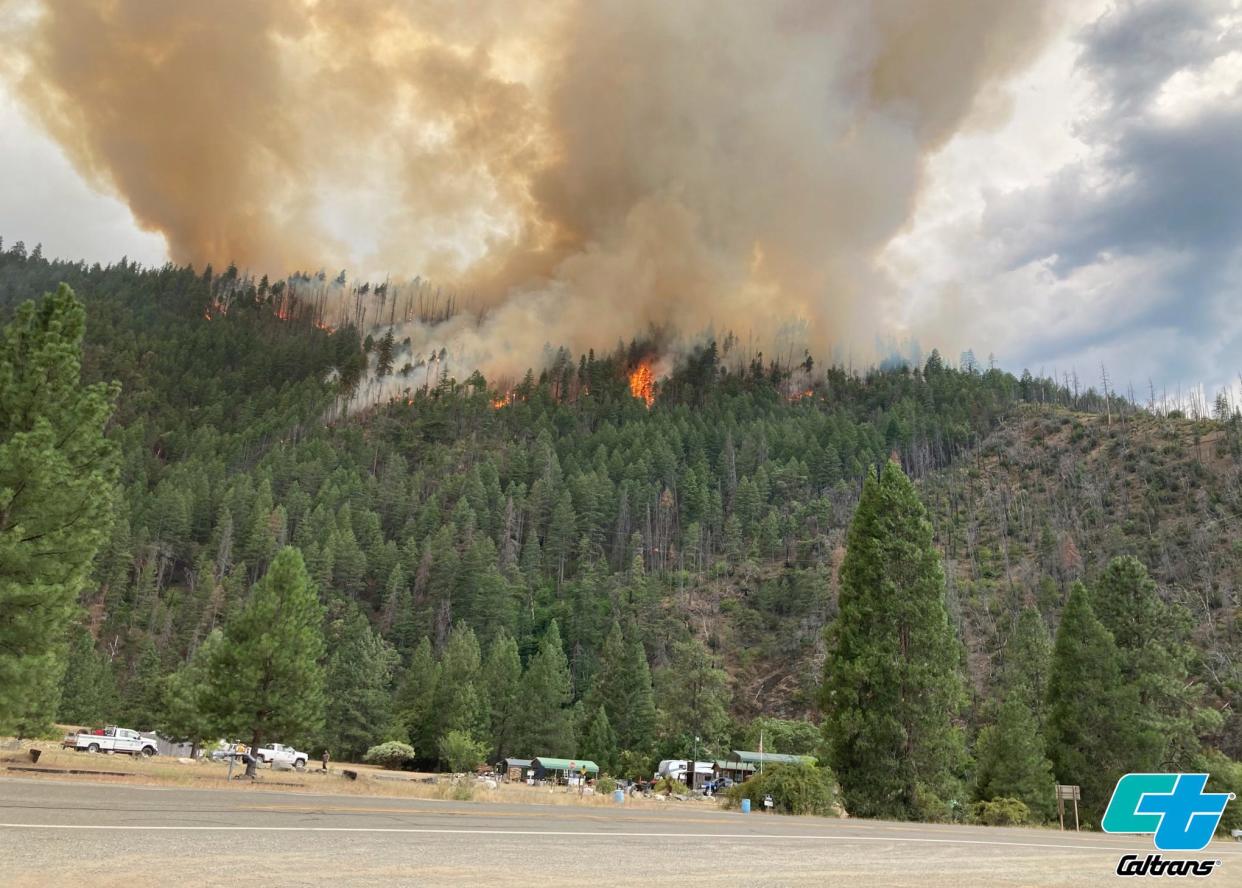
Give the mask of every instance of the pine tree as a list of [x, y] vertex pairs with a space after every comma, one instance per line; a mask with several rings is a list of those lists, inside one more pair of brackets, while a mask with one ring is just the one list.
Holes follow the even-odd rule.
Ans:
[[59, 722], [74, 725], [93, 725], [101, 723], [114, 712], [117, 704], [116, 688], [109, 661], [96, 650], [94, 640], [85, 627], [78, 625], [72, 629], [65, 673], [62, 682], [57, 718]]
[[675, 643], [670, 664], [659, 671], [660, 695], [666, 721], [665, 735], [675, 748], [682, 749], [689, 755], [694, 744], [694, 737], [700, 737], [700, 748], [721, 748], [726, 742], [729, 725], [728, 710], [730, 695], [728, 675], [702, 643], [696, 640]]
[[593, 714], [598, 707], [603, 707], [616, 734], [619, 749], [648, 753], [653, 749], [656, 724], [656, 716], [650, 672], [641, 640], [626, 641], [620, 623], [614, 623], [600, 651], [600, 663], [584, 701], [587, 712]]
[[989, 800], [1003, 797], [1020, 799], [1038, 820], [1049, 820], [1054, 812], [1054, 781], [1051, 763], [1046, 759], [1044, 741], [1032, 712], [1020, 697], [1010, 697], [999, 706], [996, 723], [982, 728], [976, 743], [976, 799]]
[[491, 749], [494, 759], [498, 761], [514, 752], [514, 736], [519, 716], [522, 667], [516, 641], [506, 633], [502, 632], [493, 641], [482, 669], [482, 684], [487, 695], [491, 730]]
[[1073, 585], [1056, 634], [1048, 693], [1047, 754], [1059, 783], [1080, 785], [1086, 822], [1098, 822], [1117, 779], [1129, 770], [1148, 770], [1159, 762], [1143, 762], [1139, 754], [1141, 725], [1136, 690], [1124, 684], [1118, 651], [1111, 632], [1097, 619], [1087, 589], [1080, 583]]
[[440, 673], [440, 667], [434, 656], [430, 640], [424, 636], [419, 643], [403, 676], [395, 702], [398, 719], [405, 729], [415, 750], [425, 757], [430, 757], [435, 749], [435, 723], [433, 719], [433, 704]]
[[214, 726], [206, 696], [210, 692], [209, 679], [209, 666], [223, 639], [223, 630], [215, 629], [205, 638], [188, 661], [167, 679], [164, 691], [164, 709], [160, 721], [160, 728], [168, 737], [181, 742], [188, 742], [197, 748], [213, 736]]
[[538, 651], [531, 660], [521, 682], [522, 708], [519, 717], [515, 747], [530, 755], [573, 756], [575, 749], [575, 741], [571, 700], [571, 686], [568, 662], [564, 653], [557, 623], [553, 619], [540, 642]]
[[945, 583], [939, 556], [932, 543], [932, 529], [911, 482], [895, 463], [889, 462], [877, 477], [867, 477], [847, 538], [847, 552], [842, 566], [838, 616], [829, 629], [823, 700], [828, 744], [846, 808], [854, 816], [914, 819], [942, 816], [958, 791], [956, 777], [964, 758], [961, 734], [953, 722], [963, 703], [962, 681], [958, 671], [959, 647], [945, 608]]
[[1102, 624], [1112, 633], [1117, 645], [1123, 681], [1137, 691], [1144, 730], [1139, 740], [1145, 747], [1142, 753], [1161, 763], [1172, 763], [1183, 769], [1189, 768], [1200, 753], [1199, 733], [1203, 688], [1192, 672], [1194, 653], [1188, 641], [1192, 621], [1184, 608], [1164, 602], [1143, 564], [1133, 556], [1113, 558], [1095, 586], [1093, 604]]
[[604, 707], [600, 706], [594, 712], [586, 727], [581, 745], [581, 754], [598, 765], [603, 773], [617, 774], [618, 756], [617, 734], [612, 729]]
[[70, 289], [63, 285], [55, 293], [22, 305], [0, 337], [0, 732], [31, 732], [48, 727], [55, 711], [64, 664], [66, 631], [96, 552], [109, 537], [112, 493], [118, 469], [117, 446], [103, 436], [118, 389], [102, 384], [83, 386], [80, 381], [81, 348], [86, 314]]
[[135, 668], [124, 688], [121, 697], [121, 710], [125, 724], [140, 731], [155, 730], [165, 711], [164, 688], [165, 678], [159, 654], [153, 641], [148, 639], [141, 645], [141, 652]]
[[434, 736], [438, 747], [438, 740], [450, 731], [460, 731], [476, 739], [487, 737], [490, 733], [489, 716], [486, 693], [481, 684], [481, 656], [479, 644], [473, 630], [463, 622], [453, 627], [441, 658], [438, 683], [434, 693], [431, 714], [434, 724]]
[[[323, 721], [323, 673], [319, 661], [323, 653], [323, 610], [313, 589], [299, 550], [287, 546], [274, 557], [268, 572], [253, 588], [241, 611], [230, 620], [209, 667], [209, 707], [222, 731], [251, 738], [251, 747], [259, 749], [264, 741], [290, 742], [313, 735]], [[247, 772], [253, 775], [253, 762]]]
[[329, 656], [324, 677], [326, 702], [323, 743], [337, 759], [356, 761], [372, 746], [388, 738], [393, 729], [392, 680], [398, 658], [392, 647], [373, 631], [365, 616], [357, 608], [350, 606], [343, 617], [333, 622], [328, 631]]
[[1003, 700], [1019, 698], [1035, 718], [1038, 729], [1042, 732], [1045, 718], [1045, 705], [1052, 654], [1052, 640], [1043, 618], [1036, 609], [1027, 607], [1019, 614], [1012, 633], [1004, 646], [997, 684], [997, 698]]

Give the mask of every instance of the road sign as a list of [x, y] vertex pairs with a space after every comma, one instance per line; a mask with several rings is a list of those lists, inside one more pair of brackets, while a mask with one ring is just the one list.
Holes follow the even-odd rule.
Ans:
[[1055, 785], [1059, 819], [1061, 829], [1065, 830], [1065, 801], [1073, 801], [1075, 830], [1079, 831], [1078, 803], [1081, 799], [1080, 785]]

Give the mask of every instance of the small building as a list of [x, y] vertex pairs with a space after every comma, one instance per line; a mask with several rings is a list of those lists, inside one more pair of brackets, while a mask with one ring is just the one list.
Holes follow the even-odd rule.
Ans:
[[497, 766], [497, 772], [510, 782], [524, 782], [526, 775], [526, 771], [532, 768], [533, 764], [532, 760], [510, 757], [501, 761]]
[[756, 772], [756, 765], [736, 761], [716, 760], [712, 767], [713, 776], [717, 779], [727, 777], [735, 783], [742, 783]]
[[799, 764], [816, 765], [815, 757], [807, 755], [792, 755], [741, 750], [733, 750], [723, 763], [726, 769], [748, 765], [752, 766], [752, 770], [748, 772], [740, 771], [748, 777], [756, 771], [762, 771], [763, 765], [782, 764]]
[[598, 775], [600, 769], [596, 763], [583, 759], [566, 759], [541, 756], [532, 760], [532, 765], [535, 772], [535, 779], [557, 783], [576, 783], [583, 775], [588, 778]]

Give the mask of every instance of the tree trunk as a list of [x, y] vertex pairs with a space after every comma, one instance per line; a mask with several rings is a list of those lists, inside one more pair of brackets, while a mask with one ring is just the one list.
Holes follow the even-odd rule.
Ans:
[[253, 733], [250, 751], [250, 755], [245, 772], [246, 776], [252, 779], [256, 777], [260, 744], [261, 740], [260, 733], [257, 729]]

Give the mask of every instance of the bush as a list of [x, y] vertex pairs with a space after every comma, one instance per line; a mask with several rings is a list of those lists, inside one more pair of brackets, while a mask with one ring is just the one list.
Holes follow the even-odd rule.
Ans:
[[1010, 826], [1026, 824], [1030, 819], [1030, 811], [1027, 805], [1019, 799], [1004, 797], [1000, 797], [987, 801], [976, 802], [972, 807], [972, 819], [977, 823], [992, 826]]
[[415, 750], [408, 744], [398, 741], [388, 741], [368, 749], [363, 759], [364, 763], [375, 764], [390, 770], [398, 770], [415, 757]]
[[832, 816], [837, 816], [835, 782], [829, 770], [806, 764], [766, 765], [764, 772], [730, 788], [725, 795], [730, 807], [737, 805], [743, 797], [750, 799], [753, 806], [761, 809], [765, 796], [772, 795], [775, 811], [786, 814]]
[[472, 771], [485, 758], [487, 751], [487, 744], [475, 740], [468, 733], [454, 730], [449, 732], [439, 740], [439, 751], [441, 760], [454, 772]]
[[617, 787], [617, 781], [612, 777], [606, 774], [602, 774], [597, 780], [595, 786], [596, 792], [602, 794], [611, 794]]

